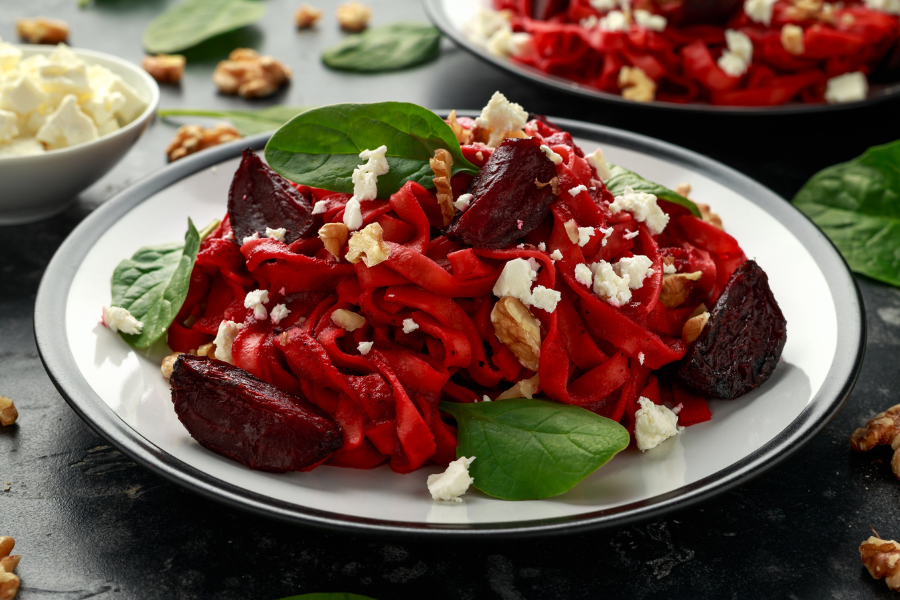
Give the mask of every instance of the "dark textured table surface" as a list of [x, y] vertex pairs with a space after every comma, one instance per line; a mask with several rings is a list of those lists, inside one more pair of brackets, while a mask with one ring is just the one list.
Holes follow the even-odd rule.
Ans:
[[[68, 211], [43, 223], [0, 228], [0, 393], [15, 399], [20, 413], [18, 424], [0, 431], [0, 484], [0, 532], [16, 538], [22, 599], [171, 598], [273, 599], [314, 591], [350, 591], [378, 598], [499, 598], [505, 600], [556, 598], [860, 598], [893, 596], [882, 582], [871, 579], [861, 564], [856, 546], [876, 529], [884, 538], [900, 538], [900, 484], [889, 471], [890, 450], [854, 456], [846, 443], [853, 429], [900, 398], [900, 291], [860, 277], [869, 331], [867, 353], [858, 382], [842, 411], [815, 439], [769, 472], [706, 503], [654, 521], [618, 529], [539, 540], [424, 543], [336, 534], [287, 525], [228, 508], [171, 485], [127, 458], [95, 434], [66, 404], [43, 371], [32, 336], [34, 299], [43, 270], [62, 240], [84, 217], [116, 191], [164, 165], [164, 149], [175, 128], [157, 121], [114, 170], [82, 195]], [[439, 61], [407, 72], [372, 77], [329, 72], [319, 62], [319, 51], [340, 37], [333, 16], [335, 0], [317, 0], [327, 13], [317, 31], [297, 33], [290, 17], [299, 0], [266, 0], [268, 14], [260, 24], [191, 52], [185, 81], [180, 87], [163, 89], [161, 107], [244, 107], [251, 103], [218, 95], [209, 77], [215, 64], [234, 45], [251, 46], [285, 60], [295, 71], [290, 87], [266, 103], [318, 105], [340, 101], [408, 100], [435, 108], [477, 109], [497, 88], [532, 111], [590, 121], [637, 131], [697, 150], [733, 166], [789, 198], [817, 169], [856, 156], [869, 146], [900, 138], [899, 103], [839, 113], [775, 118], [694, 116], [608, 106], [546, 92], [496, 71], [445, 41]], [[0, 0], [0, 37], [13, 40], [15, 19], [42, 14], [70, 22], [73, 45], [112, 53], [136, 62], [141, 59], [140, 35], [146, 23], [172, 0], [97, 0], [85, 10], [76, 9], [76, 0]], [[414, 0], [371, 0], [375, 23], [426, 18]]]

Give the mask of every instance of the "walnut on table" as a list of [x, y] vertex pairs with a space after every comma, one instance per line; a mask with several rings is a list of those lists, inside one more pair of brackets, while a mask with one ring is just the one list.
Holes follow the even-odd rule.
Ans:
[[0, 425], [7, 426], [14, 424], [18, 417], [18, 413], [13, 401], [13, 400], [5, 396], [0, 395]]
[[180, 55], [174, 55], [160, 54], [153, 56], [145, 56], [142, 62], [143, 67], [157, 82], [165, 84], [178, 84], [182, 79], [185, 68], [186, 60], [184, 56]]
[[436, 191], [436, 197], [442, 213], [444, 227], [449, 226], [455, 215], [456, 209], [453, 203], [453, 192], [451, 184], [451, 170], [453, 162], [452, 154], [445, 149], [436, 149], [434, 157], [430, 159], [430, 165], [434, 174], [433, 181]]
[[323, 14], [321, 10], [314, 7], [308, 4], [302, 4], [296, 11], [294, 15], [296, 25], [298, 29], [307, 29], [315, 26]]
[[40, 16], [35, 18], [27, 18], [19, 19], [16, 23], [17, 34], [22, 40], [32, 44], [50, 44], [54, 45], [60, 43], [67, 42], [69, 35], [69, 27], [67, 23], [61, 20], [48, 18]]
[[885, 540], [872, 536], [859, 545], [859, 550], [862, 561], [872, 577], [876, 579], [885, 578], [885, 582], [891, 590], [900, 591], [900, 544], [892, 540]]
[[174, 138], [165, 151], [170, 163], [190, 154], [227, 142], [239, 139], [242, 137], [235, 127], [227, 123], [220, 123], [211, 128], [204, 128], [198, 125], [184, 125], [177, 130]]
[[217, 66], [213, 74], [213, 81], [222, 93], [231, 95], [235, 94], [245, 98], [258, 98], [270, 96], [280, 89], [291, 78], [291, 69], [281, 62], [271, 56], [261, 55], [254, 50], [245, 48], [238, 48], [231, 52], [228, 60], [221, 61]]
[[856, 429], [851, 436], [850, 441], [851, 449], [858, 452], [864, 452], [880, 445], [890, 445], [894, 452], [891, 462], [891, 467], [895, 476], [900, 480], [900, 403], [877, 415], [866, 423], [866, 427]]
[[499, 341], [505, 345], [517, 358], [521, 365], [532, 371], [538, 371], [541, 345], [541, 338], [540, 323], [523, 303], [514, 297], [507, 296], [500, 299], [494, 306], [490, 316], [494, 331]]
[[345, 31], [355, 33], [361, 32], [367, 28], [372, 12], [370, 7], [357, 1], [352, 1], [338, 6], [336, 16], [340, 26]]
[[21, 558], [19, 555], [10, 555], [15, 543], [14, 538], [7, 536], [0, 536], [0, 600], [12, 600], [16, 596], [20, 586], [20, 581], [18, 576], [13, 573]]

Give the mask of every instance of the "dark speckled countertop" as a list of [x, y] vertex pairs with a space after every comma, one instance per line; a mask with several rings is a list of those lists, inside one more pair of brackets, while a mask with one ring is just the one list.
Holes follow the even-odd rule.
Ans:
[[[869, 329], [868, 348], [859, 381], [842, 411], [815, 439], [773, 470], [704, 504], [661, 519], [619, 529], [541, 540], [424, 543], [334, 534], [279, 523], [222, 506], [168, 483], [126, 458], [97, 435], [68, 407], [43, 371], [31, 331], [35, 296], [44, 268], [63, 239], [91, 211], [116, 191], [166, 164], [163, 150], [175, 128], [157, 121], [115, 169], [84, 193], [67, 212], [39, 224], [0, 228], [0, 393], [14, 398], [21, 414], [17, 425], [0, 432], [0, 534], [16, 538], [23, 600], [198, 598], [270, 600], [312, 591], [352, 591], [383, 600], [414, 598], [529, 600], [551, 598], [887, 598], [895, 595], [863, 569], [856, 546], [876, 529], [883, 537], [900, 539], [900, 484], [889, 471], [890, 450], [855, 456], [848, 449], [849, 434], [872, 415], [900, 401], [900, 291], [859, 276]], [[866, 147], [900, 138], [897, 102], [841, 113], [773, 118], [697, 116], [606, 106], [533, 88], [487, 66], [445, 41], [439, 61], [418, 69], [375, 77], [329, 72], [318, 61], [318, 51], [340, 38], [333, 20], [335, 0], [317, 0], [327, 13], [319, 31], [296, 33], [290, 17], [299, 0], [266, 0], [268, 14], [259, 25], [193, 51], [182, 87], [163, 89], [161, 107], [244, 107], [247, 102], [217, 95], [209, 75], [231, 45], [250, 45], [286, 61], [296, 71], [290, 88], [266, 102], [316, 105], [341, 101], [407, 100], [435, 108], [477, 109], [498, 89], [533, 112], [585, 120], [637, 131], [697, 150], [741, 170], [789, 199], [817, 169], [859, 155]], [[74, 45], [112, 53], [136, 62], [141, 59], [140, 35], [146, 23], [173, 0], [98, 0], [82, 11], [73, 0], [0, 0], [0, 37], [12, 40], [16, 18], [41, 14], [69, 21]], [[371, 0], [375, 23], [426, 18], [415, 0]]]

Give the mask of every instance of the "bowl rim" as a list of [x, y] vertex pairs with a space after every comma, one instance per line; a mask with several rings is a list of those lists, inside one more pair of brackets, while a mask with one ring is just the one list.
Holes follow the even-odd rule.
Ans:
[[[0, 157], [0, 164], [7, 165], [29, 161], [42, 160], [46, 157], [56, 157], [77, 152], [126, 134], [136, 128], [141, 127], [151, 118], [158, 108], [161, 94], [158, 83], [142, 68], [136, 64], [117, 56], [99, 51], [68, 46], [72, 51], [81, 58], [89, 59], [98, 58], [115, 64], [121, 69], [131, 71], [144, 80], [150, 91], [151, 96], [147, 102], [147, 106], [143, 112], [130, 122], [116, 131], [93, 140], [64, 148], [50, 150], [40, 154]], [[59, 45], [16, 44], [9, 44], [19, 49], [27, 56], [42, 53], [48, 54]]]

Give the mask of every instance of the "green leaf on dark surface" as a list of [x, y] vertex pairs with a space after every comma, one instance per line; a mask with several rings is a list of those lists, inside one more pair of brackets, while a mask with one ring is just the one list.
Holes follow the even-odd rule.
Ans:
[[325, 65], [333, 69], [364, 72], [380, 72], [400, 70], [421, 64], [437, 58], [441, 35], [437, 27], [415, 23], [396, 23], [366, 30], [362, 33], [348, 36], [340, 42], [323, 52], [322, 59]]
[[433, 173], [429, 162], [437, 148], [445, 148], [453, 157], [452, 174], [462, 172], [477, 173], [478, 169], [463, 157], [459, 144], [449, 125], [435, 113], [414, 104], [397, 102], [385, 102], [369, 104], [339, 104], [313, 109], [299, 115], [277, 131], [266, 145], [265, 155], [270, 167], [281, 175], [297, 183], [344, 193], [353, 193], [351, 177], [354, 170], [365, 162], [359, 158], [360, 152], [386, 145], [389, 172], [377, 178], [378, 198], [385, 198], [397, 191], [409, 180], [432, 188]]
[[146, 52], [150, 54], [169, 53], [183, 51], [217, 35], [250, 25], [258, 21], [265, 13], [265, 5], [255, 0], [184, 0], [154, 19], [148, 26], [143, 35], [143, 45]]
[[296, 116], [310, 109], [310, 107], [277, 105], [266, 108], [254, 110], [223, 110], [201, 109], [163, 109], [158, 111], [158, 115], [162, 118], [186, 116], [193, 116], [214, 118], [228, 121], [234, 125], [242, 136], [247, 136], [275, 130], [282, 126]]
[[630, 444], [629, 432], [618, 423], [579, 407], [541, 400], [520, 398], [490, 402], [469, 404], [441, 402], [440, 409], [454, 416], [458, 425], [457, 456], [477, 457], [469, 469], [475, 487], [489, 495], [508, 500], [523, 500], [547, 498], [564, 493], [604, 464]]
[[793, 203], [816, 223], [840, 250], [852, 270], [894, 286], [900, 286], [900, 141], [868, 149], [863, 155], [850, 161], [827, 168], [814, 175], [794, 197]]
[[180, 309], [187, 295], [192, 270], [201, 240], [219, 225], [216, 220], [203, 230], [203, 236], [189, 218], [184, 244], [174, 243], [140, 248], [131, 258], [121, 261], [114, 271], [112, 278], [112, 305], [125, 308], [143, 324], [142, 333], [135, 335], [120, 333], [121, 337], [134, 348], [140, 349], [147, 348], [164, 335]]
[[372, 598], [356, 594], [348, 593], [312, 593], [308, 594], [298, 595], [280, 599], [283, 600], [375, 600]]
[[661, 199], [687, 208], [695, 217], [701, 217], [701, 213], [694, 202], [661, 185], [645, 179], [636, 173], [618, 165], [610, 165], [611, 178], [604, 184], [614, 196], [622, 195], [626, 186], [630, 187], [635, 191], [650, 193]]

